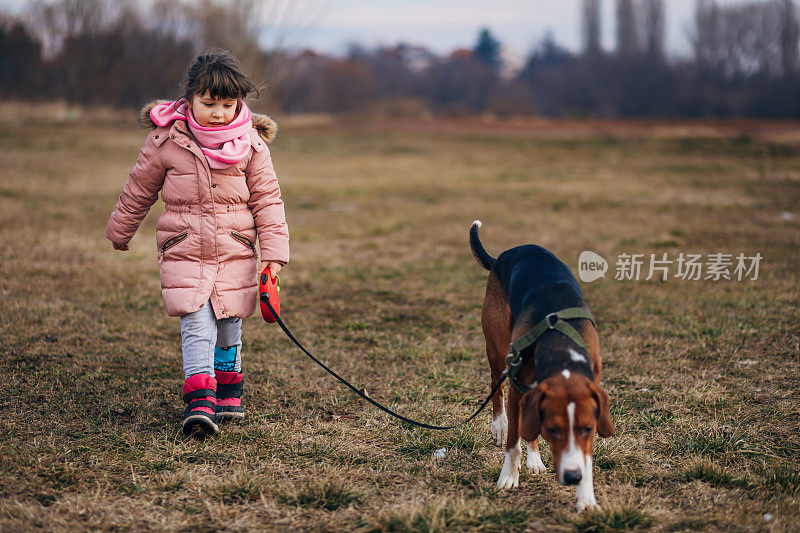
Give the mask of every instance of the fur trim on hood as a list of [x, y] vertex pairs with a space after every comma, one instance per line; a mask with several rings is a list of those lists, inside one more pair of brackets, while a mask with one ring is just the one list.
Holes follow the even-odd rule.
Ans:
[[[276, 138], [278, 128], [277, 123], [268, 116], [254, 113], [252, 115], [252, 122], [262, 140], [270, 144]], [[162, 103], [169, 102], [169, 100], [154, 100], [143, 107], [140, 112], [139, 117], [139, 122], [142, 127], [146, 129], [153, 129], [157, 127], [150, 116], [150, 110], [156, 105]]]

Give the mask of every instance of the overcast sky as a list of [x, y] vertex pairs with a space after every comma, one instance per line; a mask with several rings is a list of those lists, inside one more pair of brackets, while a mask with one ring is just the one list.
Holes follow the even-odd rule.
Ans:
[[[288, 32], [286, 44], [293, 47], [306, 46], [331, 52], [344, 53], [348, 43], [356, 42], [369, 46], [402, 42], [424, 45], [439, 53], [445, 53], [459, 47], [472, 47], [480, 27], [488, 27], [503, 44], [516, 54], [527, 55], [550, 30], [558, 43], [572, 50], [579, 50], [581, 46], [581, 0], [293, 0], [301, 5], [305, 26]], [[665, 0], [667, 49], [671, 55], [685, 55], [690, 52], [689, 33], [691, 31], [696, 0]], [[609, 50], [613, 49], [615, 38], [614, 11], [617, 0], [600, 0], [602, 8], [601, 34], [603, 46]], [[740, 3], [745, 0], [716, 0], [720, 5]]]
[[[331, 53], [344, 53], [349, 43], [357, 42], [367, 46], [396, 44], [400, 42], [423, 45], [439, 53], [446, 53], [456, 48], [473, 46], [480, 27], [487, 27], [513, 53], [524, 56], [541, 41], [547, 31], [552, 31], [557, 42], [573, 50], [581, 47], [581, 0], [278, 0], [294, 6], [287, 12], [275, 17], [284, 37], [283, 44], [292, 48], [308, 47]], [[691, 28], [695, 0], [665, 0], [667, 16], [667, 49], [671, 55], [684, 55], [691, 51], [687, 35]], [[611, 50], [614, 42], [614, 0], [601, 0], [603, 14], [601, 31], [604, 48]], [[26, 4], [25, 0], [0, 0], [0, 6], [16, 12]], [[737, 0], [717, 0], [721, 4], [732, 4]]]
[[[306, 5], [305, 13], [309, 14], [308, 27], [289, 32], [286, 43], [291, 46], [308, 46], [329, 51], [343, 52], [349, 42], [358, 42], [369, 46], [379, 44], [392, 44], [402, 41], [412, 44], [423, 44], [442, 54], [458, 47], [471, 47], [480, 28], [486, 26], [507, 47], [519, 54], [526, 54], [541, 41], [547, 31], [552, 31], [557, 42], [573, 50], [581, 47], [581, 0], [298, 0]], [[687, 32], [691, 26], [695, 0], [667, 0], [667, 46], [672, 53], [686, 53], [689, 49]], [[614, 0], [601, 0], [603, 13], [601, 27], [603, 45], [610, 50], [614, 42]]]

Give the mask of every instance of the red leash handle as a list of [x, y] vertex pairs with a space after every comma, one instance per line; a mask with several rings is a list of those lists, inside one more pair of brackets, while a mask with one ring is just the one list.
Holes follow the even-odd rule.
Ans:
[[268, 266], [260, 275], [259, 279], [260, 283], [259, 288], [259, 292], [260, 306], [263, 319], [268, 323], [276, 323], [276, 318], [269, 309], [268, 302], [274, 310], [276, 315], [280, 316], [280, 304], [279, 300], [280, 284], [279, 276], [271, 277]]

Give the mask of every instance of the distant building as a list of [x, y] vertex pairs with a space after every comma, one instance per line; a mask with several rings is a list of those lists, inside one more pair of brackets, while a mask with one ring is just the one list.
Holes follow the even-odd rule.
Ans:
[[526, 64], [526, 57], [507, 47], [502, 47], [500, 53], [500, 59], [501, 61], [499, 73], [502, 78], [506, 79], [510, 79], [514, 78], [522, 71]]
[[405, 44], [400, 44], [398, 46], [384, 50], [384, 53], [395, 55], [400, 58], [407, 68], [414, 73], [418, 73], [425, 70], [435, 61], [436, 57], [426, 48], [422, 46], [409, 45]]
[[472, 59], [474, 55], [472, 50], [468, 49], [460, 48], [461, 49], [456, 49], [452, 51], [448, 57], [448, 59], [453, 60], [467, 60]]

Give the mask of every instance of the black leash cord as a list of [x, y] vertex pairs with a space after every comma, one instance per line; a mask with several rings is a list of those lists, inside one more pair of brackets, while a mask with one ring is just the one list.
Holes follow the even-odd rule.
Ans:
[[266, 303], [276, 322], [291, 341], [310, 358], [316, 363], [359, 396], [384, 412], [403, 421], [423, 428], [435, 430], [443, 430], [452, 429], [467, 423], [477, 416], [486, 406], [491, 400], [507, 376], [505, 373], [503, 376], [475, 413], [461, 422], [452, 425], [440, 426], [427, 424], [410, 419], [395, 412], [370, 398], [337, 374], [314, 356], [295, 338], [266, 298], [262, 302]]

